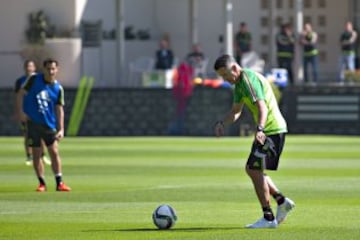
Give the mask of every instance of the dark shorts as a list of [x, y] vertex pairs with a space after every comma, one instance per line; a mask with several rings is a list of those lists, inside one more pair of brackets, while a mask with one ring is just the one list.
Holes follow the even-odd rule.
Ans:
[[277, 170], [279, 162], [280, 156], [282, 152], [285, 141], [285, 133], [267, 136], [264, 146], [256, 142], [253, 143], [251, 151], [246, 165], [251, 169], [256, 170], [262, 170], [266, 169], [271, 170]]
[[49, 128], [46, 126], [32, 122], [33, 121], [28, 121], [27, 124], [27, 138], [28, 146], [33, 147], [40, 147], [41, 145], [41, 141], [42, 139], [45, 143], [47, 147], [53, 144], [56, 140], [56, 130], [54, 129]]

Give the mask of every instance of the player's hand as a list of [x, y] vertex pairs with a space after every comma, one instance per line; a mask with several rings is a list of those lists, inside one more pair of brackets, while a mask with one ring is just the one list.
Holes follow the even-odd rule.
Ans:
[[14, 116], [15, 120], [19, 122], [26, 122], [28, 120], [27, 116], [24, 112], [20, 111], [22, 112], [17, 112]]
[[218, 137], [223, 136], [225, 132], [224, 123], [221, 121], [217, 121], [219, 122], [216, 122], [214, 127], [215, 133], [216, 136]]
[[257, 131], [255, 135], [255, 137], [256, 141], [262, 145], [264, 145], [266, 137], [267, 136], [263, 133], [265, 132], [259, 131]]
[[64, 131], [63, 130], [59, 130], [56, 134], [56, 136], [55, 136], [58, 141], [62, 139], [64, 136]]

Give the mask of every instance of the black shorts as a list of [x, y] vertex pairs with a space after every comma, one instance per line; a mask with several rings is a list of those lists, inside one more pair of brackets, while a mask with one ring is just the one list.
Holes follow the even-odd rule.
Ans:
[[31, 121], [27, 121], [27, 140], [28, 146], [33, 147], [40, 147], [41, 145], [41, 141], [42, 139], [45, 143], [47, 147], [53, 144], [56, 140], [56, 130], [40, 124], [35, 123]]
[[285, 141], [285, 132], [280, 134], [272, 135], [266, 137], [266, 140], [264, 146], [256, 142], [253, 143], [250, 155], [249, 154], [248, 160], [246, 165], [251, 169], [258, 170], [262, 170], [266, 169], [271, 170], [277, 170], [279, 162], [280, 156], [282, 152]]

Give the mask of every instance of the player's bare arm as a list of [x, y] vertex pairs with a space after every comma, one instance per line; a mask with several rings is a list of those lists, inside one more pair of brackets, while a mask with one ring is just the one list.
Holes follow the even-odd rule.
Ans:
[[64, 136], [64, 113], [63, 106], [58, 104], [57, 106], [56, 104], [56, 110], [57, 122], [58, 126], [57, 127], [57, 131], [56, 138], [59, 140], [63, 138]]
[[21, 122], [25, 122], [27, 120], [27, 116], [26, 115], [23, 111], [23, 99], [26, 92], [24, 89], [20, 89], [16, 95], [16, 114], [16, 119]]
[[264, 128], [266, 123], [268, 113], [268, 109], [266, 105], [264, 100], [257, 100], [256, 103], [256, 105], [258, 109], [259, 114], [258, 117], [258, 123], [257, 130], [255, 136], [256, 141], [257, 141], [262, 144], [264, 144], [264, 143], [266, 136], [264, 132], [263, 131]]
[[240, 116], [243, 108], [244, 103], [234, 103], [232, 106], [231, 110], [229, 112], [222, 121], [218, 121], [215, 125], [215, 134], [218, 138], [219, 137], [224, 135], [224, 130], [225, 126], [229, 125], [236, 121]]

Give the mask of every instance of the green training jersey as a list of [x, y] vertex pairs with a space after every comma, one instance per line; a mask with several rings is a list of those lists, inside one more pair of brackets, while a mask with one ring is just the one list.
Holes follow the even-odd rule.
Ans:
[[260, 100], [264, 100], [266, 105], [268, 109], [268, 112], [264, 129], [265, 134], [268, 135], [283, 133], [287, 132], [287, 127], [286, 122], [281, 113], [279, 109], [278, 104], [273, 92], [270, 84], [266, 78], [260, 74], [253, 71], [249, 69], [242, 69], [243, 72], [240, 77], [241, 78], [239, 82], [235, 84], [234, 93], [234, 103], [244, 103], [249, 109], [252, 113], [255, 121], [258, 125], [258, 109], [256, 105], [256, 101]]

